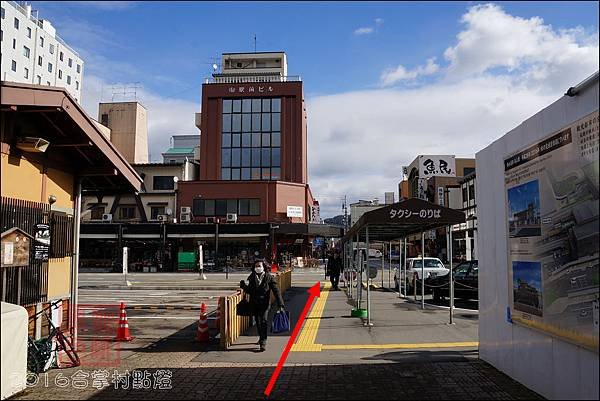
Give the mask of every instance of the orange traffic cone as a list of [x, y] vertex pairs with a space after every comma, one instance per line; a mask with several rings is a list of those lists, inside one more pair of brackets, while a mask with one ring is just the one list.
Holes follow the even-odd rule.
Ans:
[[121, 302], [120, 307], [120, 314], [118, 326], [117, 330], [116, 341], [130, 341], [134, 338], [130, 334], [128, 322], [124, 302]]
[[209, 342], [208, 322], [207, 318], [206, 309], [206, 305], [202, 302], [200, 310], [200, 315], [198, 325], [196, 341], [199, 342]]

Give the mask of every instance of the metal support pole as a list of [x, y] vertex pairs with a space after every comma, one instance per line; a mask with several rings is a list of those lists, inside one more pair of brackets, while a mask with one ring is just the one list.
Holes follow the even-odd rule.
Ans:
[[370, 288], [370, 284], [371, 280], [370, 277], [369, 254], [369, 231], [368, 226], [367, 224], [366, 231], [366, 246], [365, 244], [366, 250], [366, 261], [367, 283], [367, 326], [371, 326], [372, 324], [370, 318], [370, 307], [371, 303]]
[[389, 262], [388, 269], [388, 288], [391, 288], [391, 277], [392, 259], [392, 241], [390, 241], [389, 244], [389, 251], [388, 255], [389, 259], [388, 264]]
[[385, 261], [385, 243], [382, 243], [382, 262], [381, 266], [382, 270], [381, 278], [382, 288], [384, 288], [384, 279]]
[[403, 292], [405, 297], [408, 297], [406, 286], [407, 280], [406, 282], [407, 276], [406, 278], [407, 250], [407, 237], [404, 237], [404, 253], [403, 251], [404, 260], [402, 264], [403, 276], [404, 277], [403, 284]]
[[82, 198], [81, 194], [82, 188], [82, 178], [77, 178], [76, 183], [76, 191], [75, 206], [73, 220], [74, 225], [73, 242], [73, 251], [71, 269], [71, 299], [69, 305], [69, 310], [71, 317], [71, 330], [73, 347], [77, 352], [78, 344], [78, 315], [77, 311], [78, 297], [78, 279], [79, 257], [79, 242], [80, 236], [81, 208]]
[[425, 293], [425, 287], [424, 283], [425, 279], [424, 272], [424, 266], [425, 240], [425, 236], [424, 232], [421, 232], [421, 260], [422, 264], [421, 271], [422, 272], [421, 279], [421, 305], [422, 309], [425, 309], [425, 301], [424, 297]]
[[355, 239], [357, 239], [356, 243], [357, 251], [357, 265], [359, 276], [358, 274], [357, 287], [357, 301], [358, 299], [357, 308], [361, 310], [362, 302], [362, 274], [363, 270], [362, 261], [362, 253], [360, 249], [360, 245], [359, 240], [360, 238], [358, 233]]
[[454, 284], [453, 269], [452, 256], [453, 258], [452, 251], [452, 234], [451, 230], [452, 226], [448, 226], [449, 236], [449, 241], [450, 245], [448, 250], [449, 258], [449, 270], [450, 268], [449, 274], [450, 294], [450, 299], [449, 318], [450, 324], [453, 324], [454, 300]]

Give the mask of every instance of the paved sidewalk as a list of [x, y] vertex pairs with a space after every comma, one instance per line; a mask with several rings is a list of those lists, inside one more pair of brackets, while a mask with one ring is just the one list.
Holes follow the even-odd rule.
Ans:
[[[297, 351], [291, 352], [271, 395], [273, 399], [540, 399], [537, 395], [477, 358], [477, 346], [447, 347], [439, 342], [466, 343], [477, 338], [476, 321], [473, 317], [465, 318], [454, 326], [445, 325], [447, 312], [442, 310], [419, 311], [417, 306], [405, 302], [392, 293], [373, 293], [373, 318], [375, 326], [371, 328], [363, 327], [360, 319], [348, 317], [351, 307], [343, 290], [335, 292], [323, 288], [320, 299], [315, 302], [298, 340], [321, 345], [320, 351]], [[102, 351], [83, 356], [87, 367], [53, 370], [35, 386], [15, 399], [263, 399], [263, 392], [289, 337], [288, 333], [269, 336], [267, 352], [257, 353], [255, 329], [251, 328], [247, 335], [241, 337], [229, 351], [219, 351], [215, 344], [206, 347], [177, 335], [160, 341], [135, 340], [130, 343], [120, 343], [119, 367], [106, 367], [108, 373], [128, 373], [129, 387], [115, 389], [110, 376], [102, 389], [92, 387], [94, 371], [103, 367], [90, 364]], [[308, 283], [291, 288], [284, 296], [294, 324], [307, 298]], [[171, 373], [171, 389], [140, 389], [141, 384], [154, 385], [161, 369]], [[88, 374], [88, 386], [74, 390], [72, 376]], [[54, 383], [57, 376], [64, 381], [66, 377], [71, 383], [63, 389]], [[360, 346], [356, 348], [326, 348], [335, 345]], [[113, 348], [117, 345], [107, 341], [106, 346]], [[418, 343], [426, 344], [427, 348], [418, 348]]]

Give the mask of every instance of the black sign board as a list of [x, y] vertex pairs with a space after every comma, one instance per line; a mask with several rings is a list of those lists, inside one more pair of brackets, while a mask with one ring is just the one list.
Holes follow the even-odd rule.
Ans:
[[50, 225], [42, 223], [35, 224], [35, 242], [34, 244], [35, 260], [48, 261], [49, 256], [50, 238]]

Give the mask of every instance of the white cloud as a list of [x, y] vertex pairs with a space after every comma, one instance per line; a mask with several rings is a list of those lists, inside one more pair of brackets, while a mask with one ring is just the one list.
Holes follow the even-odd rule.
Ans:
[[[354, 33], [356, 35], [363, 35], [370, 34], [374, 32], [375, 32], [375, 27], [369, 26], [365, 27], [362, 27], [355, 30]], [[376, 27], [379, 26], [383, 25], [384, 21], [382, 18], [375, 18], [374, 22]]]
[[448, 68], [448, 79], [458, 80], [471, 76], [488, 72], [492, 69], [498, 69], [507, 74], [513, 74], [521, 78], [521, 82], [528, 85], [538, 85], [542, 83], [554, 82], [552, 89], [558, 89], [570, 84], [569, 77], [562, 72], [567, 71], [575, 75], [581, 75], [598, 68], [598, 31], [586, 36], [584, 28], [576, 27], [571, 29], [555, 30], [538, 16], [527, 19], [507, 14], [500, 6], [493, 4], [485, 4], [472, 7], [460, 20], [467, 28], [457, 35], [457, 43], [445, 51], [444, 55], [450, 64]]
[[[586, 78], [599, 68], [598, 55], [598, 32], [589, 33], [580, 27], [556, 30], [539, 18], [524, 19], [508, 14], [497, 5], [488, 4], [471, 7], [461, 18], [464, 28], [444, 54], [448, 66], [439, 66], [432, 57], [423, 65], [410, 70], [402, 65], [384, 71], [379, 78], [383, 88], [307, 98], [309, 117], [308, 153], [309, 161], [309, 180], [314, 196], [319, 200], [323, 218], [341, 214], [341, 198], [346, 194], [350, 202], [377, 197], [383, 200], [384, 192], [394, 191], [397, 197], [402, 165], [407, 165], [419, 154], [455, 154], [459, 157], [474, 157], [475, 153], [560, 97], [568, 88]], [[414, 83], [420, 77], [436, 73], [438, 79], [422, 82], [416, 86], [389, 89], [385, 87], [401, 82]]]
[[114, 10], [121, 10], [130, 8], [134, 6], [136, 2], [134, 1], [67, 1], [66, 4], [71, 4], [79, 6], [95, 8], [101, 10], [111, 11]]
[[363, 27], [356, 29], [354, 32], [355, 35], [360, 35], [369, 34], [374, 32], [374, 29], [370, 27]]
[[398, 67], [385, 70], [380, 77], [380, 82], [382, 86], [389, 86], [402, 81], [410, 81], [414, 80], [418, 77], [433, 74], [439, 70], [439, 66], [435, 62], [435, 58], [429, 58], [425, 66], [419, 66], [411, 70], [407, 70], [403, 65], [399, 65]]

